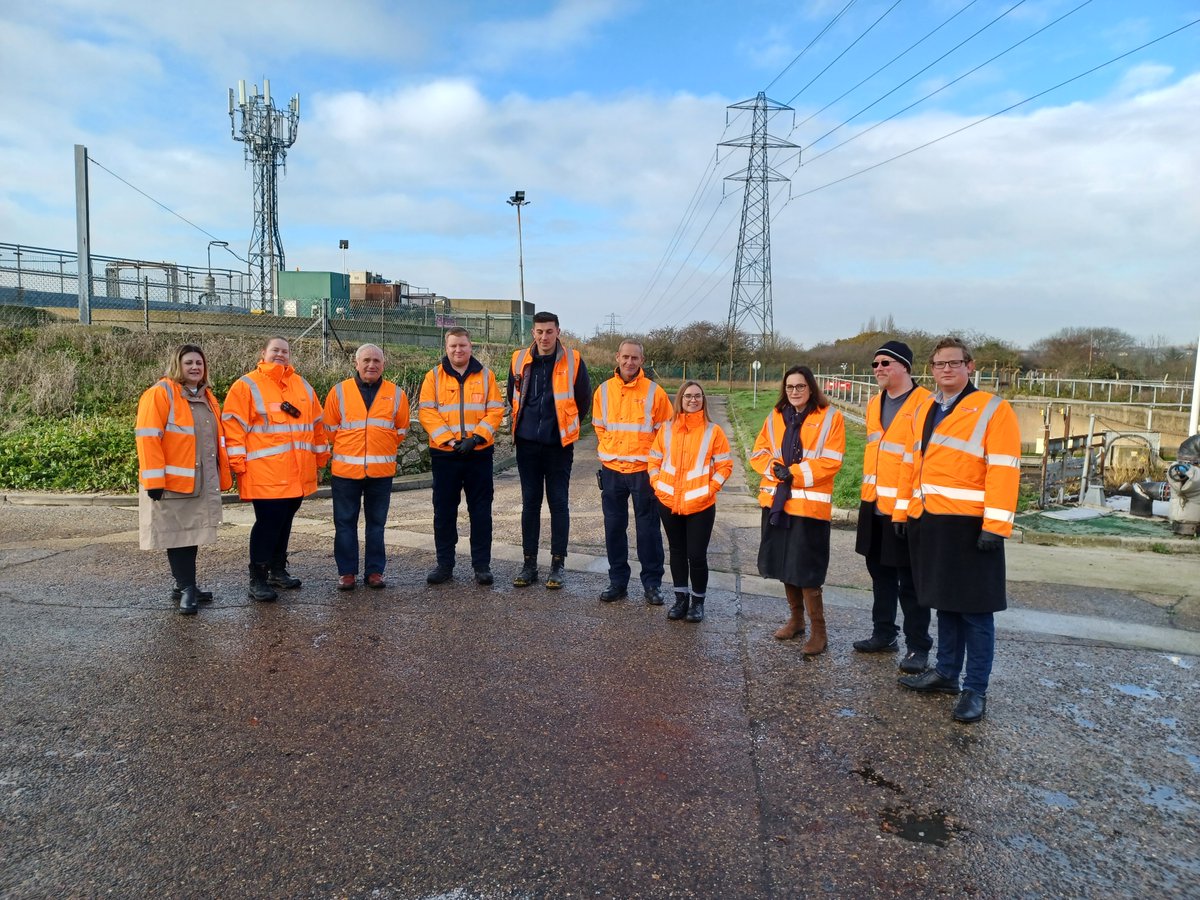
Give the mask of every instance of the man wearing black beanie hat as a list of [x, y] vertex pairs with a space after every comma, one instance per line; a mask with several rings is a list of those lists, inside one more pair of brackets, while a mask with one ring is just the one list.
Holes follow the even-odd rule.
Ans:
[[912, 349], [905, 343], [894, 340], [885, 343], [875, 352], [872, 368], [881, 392], [869, 401], [866, 414], [867, 434], [856, 546], [856, 551], [864, 556], [872, 582], [874, 600], [872, 610], [873, 629], [870, 637], [854, 642], [854, 650], [865, 653], [894, 652], [898, 649], [897, 606], [903, 611], [906, 653], [898, 667], [905, 673], [922, 673], [927, 667], [932, 641], [929, 631], [931, 611], [918, 603], [910, 563], [904, 525], [890, 522], [897, 503], [907, 505], [907, 500], [896, 501], [904, 450], [904, 435], [911, 433], [915, 409], [930, 391], [914, 385], [911, 375]]

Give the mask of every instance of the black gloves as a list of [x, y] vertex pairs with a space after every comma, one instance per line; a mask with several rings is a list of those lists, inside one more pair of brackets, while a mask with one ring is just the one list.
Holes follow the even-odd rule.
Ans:
[[455, 448], [455, 452], [461, 454], [469, 454], [483, 441], [478, 437], [473, 435], [458, 442]]
[[154, 501], [160, 501], [164, 495], [164, 488], [155, 488], [153, 489], [147, 489], [148, 496]]
[[788, 482], [792, 480], [793, 476], [789, 468], [780, 463], [773, 463], [772, 471], [776, 479], [781, 482]]
[[990, 532], [982, 531], [977, 541], [977, 550], [984, 552], [989, 552], [997, 550], [1003, 546], [1004, 538]]
[[892, 522], [893, 528], [896, 538], [900, 540], [907, 540], [907, 526], [906, 522]]

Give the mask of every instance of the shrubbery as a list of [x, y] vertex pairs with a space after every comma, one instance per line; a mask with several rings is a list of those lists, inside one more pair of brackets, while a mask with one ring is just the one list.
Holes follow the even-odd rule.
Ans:
[[0, 486], [12, 490], [102, 491], [131, 492], [136, 489], [138, 467], [133, 431], [128, 417], [79, 417], [69, 419], [33, 422], [0, 437]]

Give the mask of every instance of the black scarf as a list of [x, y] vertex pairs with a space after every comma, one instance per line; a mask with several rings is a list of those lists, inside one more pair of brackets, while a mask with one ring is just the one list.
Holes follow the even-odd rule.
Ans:
[[[783, 410], [781, 414], [785, 424], [785, 430], [781, 446], [781, 455], [784, 465], [790, 466], [800, 461], [802, 454], [799, 431], [809, 411], [807, 405], [803, 411], [798, 411], [789, 403]], [[790, 528], [790, 518], [784, 511], [785, 504], [789, 498], [791, 482], [780, 482], [776, 489], [769, 514], [769, 524], [775, 527]]]

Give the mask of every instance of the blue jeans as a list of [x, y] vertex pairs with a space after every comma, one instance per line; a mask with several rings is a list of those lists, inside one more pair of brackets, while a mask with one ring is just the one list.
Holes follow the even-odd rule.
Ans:
[[929, 652], [933, 643], [929, 631], [931, 612], [930, 608], [919, 606], [911, 569], [884, 565], [879, 559], [878, 553], [873, 551], [866, 558], [866, 567], [872, 579], [874, 601], [872, 608], [873, 633], [890, 641], [898, 636], [896, 621], [898, 605], [903, 612], [903, 626], [908, 651]]
[[358, 571], [358, 521], [360, 506], [365, 516], [365, 556], [363, 574], [383, 574], [386, 563], [384, 544], [384, 530], [390, 502], [392, 477], [370, 477], [355, 479], [333, 476], [331, 480], [334, 524], [335, 528], [334, 553], [339, 575], [356, 575]]
[[457, 516], [461, 498], [465, 494], [470, 525], [470, 545], [472, 566], [475, 571], [490, 570], [492, 538], [493, 469], [494, 447], [490, 447], [463, 455], [450, 451], [432, 450], [431, 457], [433, 482], [432, 497], [434, 512], [434, 535], [437, 565], [453, 570], [458, 539]]
[[658, 512], [658, 501], [650, 485], [647, 471], [620, 473], [603, 466], [601, 470], [602, 504], [610, 583], [620, 587], [627, 587], [631, 573], [628, 561], [628, 540], [627, 536], [630, 499], [634, 510], [637, 551], [641, 566], [640, 578], [644, 588], [660, 588], [665, 567], [664, 552]]
[[552, 556], [566, 557], [569, 532], [569, 486], [572, 467], [574, 446], [550, 445], [517, 438], [515, 442], [516, 458], [522, 493], [522, 507], [521, 526], [523, 556], [536, 558], [540, 543], [541, 513], [543, 497], [547, 500], [550, 516], [550, 549]]
[[986, 696], [994, 657], [995, 633], [993, 613], [975, 614], [951, 612], [939, 610], [937, 615], [938, 633], [937, 663], [936, 670], [943, 677], [957, 680], [965, 662], [965, 678], [961, 687]]

